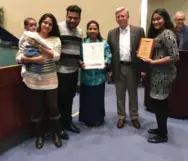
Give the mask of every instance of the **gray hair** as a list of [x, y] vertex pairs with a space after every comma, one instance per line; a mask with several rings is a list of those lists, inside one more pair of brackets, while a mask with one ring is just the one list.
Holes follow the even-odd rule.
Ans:
[[177, 11], [175, 14], [174, 19], [176, 19], [176, 15], [179, 14], [180, 14], [184, 15], [185, 18], [185, 13], [182, 11]]
[[115, 14], [116, 14], [121, 11], [125, 10], [127, 14], [128, 18], [129, 16], [129, 10], [127, 8], [123, 7], [118, 7], [115, 12]]

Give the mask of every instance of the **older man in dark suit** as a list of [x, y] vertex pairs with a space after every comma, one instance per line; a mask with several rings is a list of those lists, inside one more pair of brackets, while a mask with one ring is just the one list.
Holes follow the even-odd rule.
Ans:
[[184, 24], [185, 20], [185, 15], [182, 11], [178, 11], [177, 13], [176, 11], [174, 22], [175, 20], [176, 28], [176, 32], [178, 37], [179, 45], [180, 50], [188, 50], [188, 26], [187, 26]]
[[136, 69], [138, 69], [137, 64], [137, 52], [139, 45], [140, 39], [144, 37], [145, 36], [143, 28], [133, 26], [128, 24], [129, 16], [129, 12], [126, 8], [122, 7], [121, 7], [116, 10], [115, 14], [117, 23], [120, 25], [116, 28], [109, 31], [108, 36], [108, 42], [111, 48], [112, 54], [112, 67], [111, 67], [114, 80], [116, 89], [117, 103], [118, 117], [117, 127], [119, 128], [123, 128], [126, 122], [125, 101], [126, 95], [126, 90], [128, 90], [129, 98], [129, 111], [133, 126], [138, 129], [141, 127], [138, 116], [138, 106], [137, 91], [137, 87], [139, 79], [140, 72]]

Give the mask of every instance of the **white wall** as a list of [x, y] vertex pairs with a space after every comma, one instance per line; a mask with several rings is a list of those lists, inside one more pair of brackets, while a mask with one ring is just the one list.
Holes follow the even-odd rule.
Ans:
[[65, 19], [65, 10], [68, 5], [75, 4], [79, 5], [83, 9], [82, 18], [81, 24], [80, 24], [84, 31], [86, 27], [86, 23], [90, 20], [94, 19], [98, 21], [100, 25], [101, 31], [103, 36], [106, 37], [108, 30], [116, 26], [115, 18], [114, 13], [116, 8], [122, 6], [127, 7], [130, 11], [130, 22], [134, 25], [140, 25], [140, 0], [115, 0], [117, 1], [111, 0], [95, 0], [91, 1], [83, 0], [47, 0], [1, 0], [0, 5], [4, 7], [5, 13], [5, 23], [4, 27], [9, 31], [18, 37], [22, 34], [23, 30], [23, 21], [26, 17], [30, 16], [35, 18], [38, 20], [44, 13], [49, 12], [55, 15], [59, 22]]

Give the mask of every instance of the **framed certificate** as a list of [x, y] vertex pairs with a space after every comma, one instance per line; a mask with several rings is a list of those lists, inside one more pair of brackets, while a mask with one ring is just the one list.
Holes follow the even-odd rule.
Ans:
[[104, 52], [104, 43], [102, 42], [98, 42], [94, 43], [83, 43], [83, 61], [85, 64], [85, 69], [101, 69], [105, 67]]
[[140, 41], [139, 49], [138, 52], [137, 56], [141, 58], [145, 58], [147, 59], [152, 57], [152, 55], [155, 43], [154, 39], [144, 38], [143, 37]]

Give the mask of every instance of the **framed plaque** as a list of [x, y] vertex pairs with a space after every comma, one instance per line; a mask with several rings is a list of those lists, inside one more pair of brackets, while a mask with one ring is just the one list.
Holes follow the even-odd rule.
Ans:
[[143, 37], [140, 41], [140, 43], [137, 56], [138, 57], [147, 59], [152, 57], [153, 49], [154, 49], [155, 41], [154, 39], [144, 38]]

